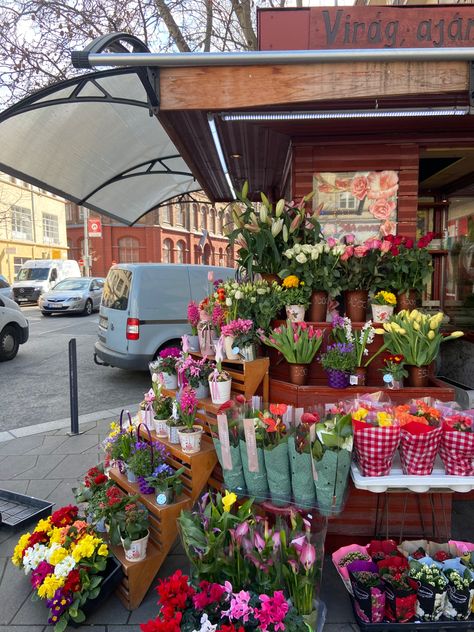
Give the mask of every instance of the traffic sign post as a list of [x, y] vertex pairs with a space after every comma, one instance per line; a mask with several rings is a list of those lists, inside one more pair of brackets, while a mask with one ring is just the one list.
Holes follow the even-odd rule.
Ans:
[[78, 260], [78, 263], [80, 267], [84, 267], [84, 263], [85, 263], [83, 259], [82, 258]]

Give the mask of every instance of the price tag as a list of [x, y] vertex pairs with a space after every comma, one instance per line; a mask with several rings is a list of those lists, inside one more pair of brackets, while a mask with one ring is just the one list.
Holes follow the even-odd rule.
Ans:
[[229, 433], [228, 427], [227, 418], [225, 414], [221, 414], [217, 416], [218, 430], [218, 434], [221, 447], [222, 463], [223, 469], [228, 470], [232, 470], [232, 458], [230, 450], [230, 446]]
[[259, 472], [259, 467], [258, 460], [256, 439], [254, 423], [254, 419], [244, 419], [243, 423], [244, 425], [244, 432], [246, 443], [248, 462], [248, 468], [250, 472]]

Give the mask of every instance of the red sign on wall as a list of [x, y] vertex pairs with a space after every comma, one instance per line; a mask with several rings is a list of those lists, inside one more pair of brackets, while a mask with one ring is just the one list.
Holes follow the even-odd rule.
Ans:
[[88, 218], [88, 234], [89, 238], [101, 238], [102, 234], [101, 219], [97, 218]]
[[425, 7], [385, 6], [315, 7], [304, 9], [258, 10], [259, 50], [332, 49], [417, 48], [474, 47], [474, 15], [472, 5], [440, 6], [429, 5]]

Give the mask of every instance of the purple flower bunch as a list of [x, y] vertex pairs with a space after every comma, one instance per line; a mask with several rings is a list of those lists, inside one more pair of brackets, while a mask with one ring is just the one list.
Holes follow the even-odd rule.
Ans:
[[178, 373], [181, 377], [183, 385], [188, 385], [194, 388], [198, 388], [200, 384], [207, 384], [209, 376], [215, 367], [215, 365], [206, 358], [202, 358], [198, 360], [189, 355], [184, 355], [177, 363]]
[[325, 370], [337, 370], [347, 372], [349, 372], [355, 369], [357, 365], [357, 359], [354, 345], [350, 343], [337, 342], [327, 346], [325, 353], [322, 354], [320, 359], [322, 365]]
[[181, 354], [181, 350], [177, 347], [171, 347], [163, 349], [159, 354], [159, 357], [162, 358], [169, 358], [167, 357], [179, 358]]
[[51, 610], [51, 614], [48, 620], [48, 624], [53, 625], [57, 624], [59, 619], [63, 613], [67, 610], [73, 601], [73, 594], [69, 592], [65, 592], [60, 588], [56, 590], [53, 598], [46, 601], [46, 605]]

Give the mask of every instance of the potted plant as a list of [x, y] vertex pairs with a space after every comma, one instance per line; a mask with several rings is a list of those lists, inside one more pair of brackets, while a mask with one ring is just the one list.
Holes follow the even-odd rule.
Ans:
[[332, 238], [328, 238], [327, 242], [321, 242], [314, 244], [296, 244], [291, 248], [286, 249], [283, 254], [288, 264], [278, 275], [284, 279], [289, 275], [294, 275], [304, 282], [311, 292], [310, 300], [309, 321], [314, 322], [326, 322], [326, 317], [328, 300], [329, 296], [335, 296], [340, 293], [341, 283], [341, 270], [337, 265], [339, 258], [345, 251], [345, 246]]
[[127, 561], [132, 562], [138, 562], [145, 559], [149, 535], [149, 523], [148, 512], [142, 505], [138, 503], [138, 496], [129, 496], [127, 495], [122, 498], [119, 505], [110, 517], [110, 527], [109, 534], [112, 544], [116, 545], [121, 542]]
[[191, 334], [188, 338], [189, 345], [191, 351], [199, 351], [200, 347], [199, 346], [198, 327], [200, 320], [200, 314], [198, 304], [194, 301], [190, 301], [188, 305], [187, 312], [187, 318], [188, 322], [191, 327]]
[[383, 349], [380, 349], [364, 362], [364, 358], [369, 354], [368, 347], [374, 340], [376, 333], [371, 321], [366, 322], [360, 330], [354, 330], [350, 319], [347, 317], [334, 316], [332, 322], [332, 335], [335, 341], [353, 345], [356, 359], [356, 364], [349, 378], [350, 385], [356, 386], [365, 385], [367, 368], [372, 361]]
[[102, 503], [106, 502], [106, 490], [112, 484], [109, 478], [105, 475], [103, 464], [88, 469], [83, 481], [74, 491], [74, 496], [77, 503], [82, 503], [86, 505], [87, 522], [93, 525], [98, 532], [106, 532], [104, 517], [101, 514], [100, 508]]
[[181, 385], [191, 387], [195, 392], [197, 399], [203, 399], [209, 397], [209, 386], [208, 379], [214, 368], [215, 364], [206, 358], [196, 359], [185, 353], [177, 364], [178, 373]]
[[154, 415], [153, 424], [156, 435], [161, 438], [167, 437], [167, 423], [172, 411], [172, 398], [163, 394], [162, 391], [163, 387], [158, 377], [158, 374], [154, 373], [152, 376], [152, 388], [154, 396], [152, 403], [152, 407]]
[[169, 465], [165, 463], [161, 463], [154, 471], [151, 476], [146, 478], [147, 483], [153, 488], [156, 494], [156, 501], [159, 506], [171, 504], [180, 496], [183, 486], [180, 476], [185, 472], [185, 467], [175, 470]]
[[337, 342], [327, 346], [326, 352], [321, 355], [321, 363], [328, 376], [328, 385], [332, 388], [338, 388], [340, 389], [349, 387], [349, 380], [351, 372], [357, 367], [357, 360], [353, 343], [345, 343]]
[[237, 360], [247, 347], [253, 345], [255, 338], [254, 324], [252, 320], [246, 319], [235, 319], [222, 326], [222, 335], [224, 338], [224, 345], [227, 359], [232, 360]]
[[211, 398], [213, 404], [222, 404], [230, 400], [232, 380], [228, 372], [222, 369], [222, 362], [224, 358], [223, 342], [221, 338], [216, 346], [216, 353], [215, 357], [216, 363], [216, 367], [209, 376], [209, 382]]
[[157, 360], [150, 364], [150, 368], [155, 373], [157, 373], [160, 381], [166, 389], [172, 390], [177, 388], [178, 382], [176, 367], [176, 363], [181, 355], [181, 350], [176, 347], [169, 347], [159, 352]]
[[181, 424], [178, 428], [178, 437], [183, 451], [190, 454], [199, 452], [201, 444], [201, 439], [203, 430], [201, 426], [195, 424], [198, 402], [195, 392], [191, 387], [185, 387], [179, 394], [178, 408], [179, 416]]
[[392, 315], [397, 302], [395, 294], [382, 290], [374, 295], [371, 300], [371, 308], [374, 322], [379, 323], [389, 322], [388, 321]]
[[178, 403], [175, 399], [172, 403], [172, 412], [170, 416], [167, 421], [168, 435], [168, 439], [171, 444], [179, 444], [178, 430], [182, 423], [179, 416], [178, 407]]
[[279, 283], [275, 282], [269, 283], [264, 280], [257, 280], [253, 282], [249, 282], [240, 283], [234, 280], [228, 280], [220, 284], [225, 290], [225, 299], [229, 321], [239, 319], [251, 320], [254, 324], [255, 330], [262, 329], [266, 332], [270, 326], [271, 321], [275, 318], [283, 305], [281, 298], [283, 288]]
[[403, 388], [403, 379], [408, 376], [408, 371], [405, 369], [404, 356], [400, 354], [390, 355], [383, 360], [383, 366], [380, 370], [383, 374], [383, 383], [390, 389]]
[[136, 428], [132, 425], [120, 430], [117, 424], [113, 423], [111, 426], [111, 430], [104, 443], [106, 454], [109, 459], [117, 464], [118, 467], [121, 472], [125, 471], [127, 463], [131, 455], [132, 447], [136, 439]]
[[293, 322], [300, 322], [304, 321], [304, 315], [309, 303], [310, 288], [301, 280], [295, 275], [289, 275], [284, 279], [282, 284], [283, 288], [282, 295], [282, 300], [285, 306], [287, 319]]
[[165, 447], [160, 443], [142, 441], [138, 439], [132, 446], [131, 454], [127, 462], [127, 475], [129, 482], [135, 483], [141, 478], [145, 478], [150, 475], [153, 470], [154, 464], [157, 459], [161, 460]]
[[290, 380], [293, 384], [302, 385], [306, 384], [308, 377], [308, 366], [313, 360], [322, 343], [323, 333], [321, 329], [318, 329], [306, 323], [292, 323], [288, 320], [285, 324], [280, 326], [273, 330], [269, 336], [262, 334], [260, 336], [263, 343], [278, 350], [289, 364], [290, 370]]
[[453, 339], [463, 336], [463, 332], [457, 331], [445, 336], [439, 332], [444, 316], [443, 311], [433, 315], [426, 314], [416, 310], [409, 312], [403, 310], [393, 316], [389, 322], [383, 324], [385, 345], [394, 354], [404, 356], [409, 375], [409, 385], [423, 387], [427, 385], [429, 374], [429, 367], [438, 355], [441, 344]]

